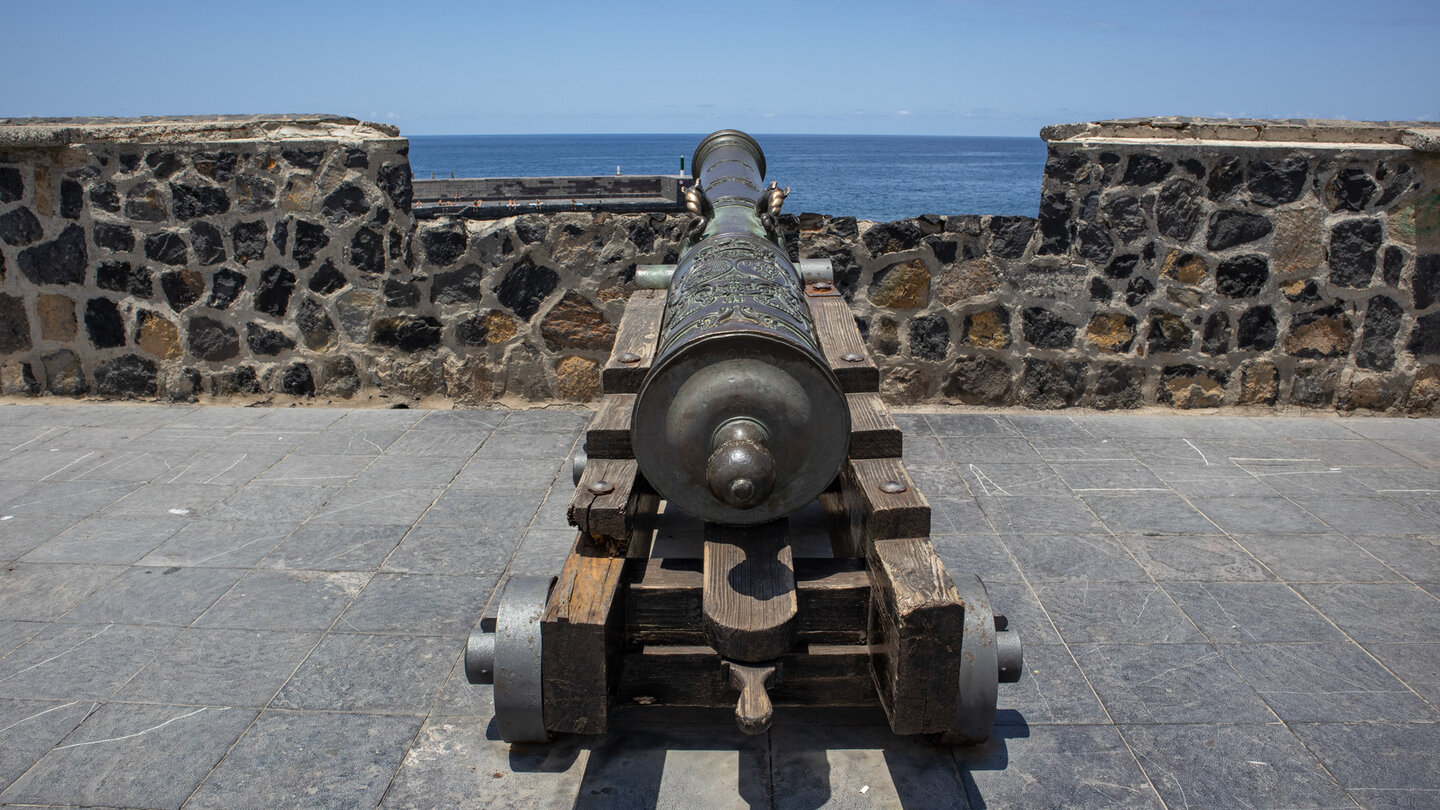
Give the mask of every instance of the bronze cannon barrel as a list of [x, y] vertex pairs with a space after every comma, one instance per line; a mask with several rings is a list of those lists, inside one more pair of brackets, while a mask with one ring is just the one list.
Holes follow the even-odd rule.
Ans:
[[691, 165], [704, 228], [694, 233], [671, 278], [655, 361], [638, 394], [632, 420], [632, 443], [641, 472], [662, 497], [684, 512], [715, 523], [751, 526], [781, 518], [808, 504], [835, 479], [848, 451], [850, 420], [845, 394], [822, 355], [805, 300], [802, 277], [771, 231], [780, 191], [764, 188], [765, 158], [756, 140], [734, 129], [709, 134], [698, 146]]

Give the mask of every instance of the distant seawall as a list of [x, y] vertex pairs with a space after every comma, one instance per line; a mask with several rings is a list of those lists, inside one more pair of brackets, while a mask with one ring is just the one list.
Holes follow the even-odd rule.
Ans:
[[[475, 220], [417, 206], [406, 141], [390, 127], [330, 115], [185, 119], [0, 120], [0, 389], [5, 394], [192, 400], [211, 396], [446, 397], [463, 403], [591, 401], [638, 264], [674, 262], [685, 221], [667, 187], [644, 213], [546, 209], [507, 217], [509, 206]], [[937, 214], [882, 224], [808, 214], [781, 217], [792, 256], [828, 258], [885, 375], [885, 396], [893, 402], [1093, 408], [1279, 406], [1403, 413], [1440, 413], [1440, 138], [1428, 124], [1142, 119], [1051, 127], [1039, 218]]]

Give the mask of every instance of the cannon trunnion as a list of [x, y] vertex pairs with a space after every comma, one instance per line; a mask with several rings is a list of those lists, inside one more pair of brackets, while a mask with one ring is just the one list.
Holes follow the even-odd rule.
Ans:
[[692, 163], [695, 181], [686, 198], [694, 218], [678, 265], [641, 267], [601, 381], [605, 395], [574, 464], [576, 490], [568, 511], [579, 536], [559, 576], [511, 576], [491, 604], [466, 649], [466, 672], [472, 683], [493, 683], [498, 731], [506, 741], [543, 741], [554, 733], [604, 733], [611, 710], [620, 705], [732, 706], [740, 729], [756, 734], [768, 728], [776, 706], [882, 706], [897, 734], [931, 733], [954, 742], [981, 742], [991, 734], [999, 683], [1017, 681], [1023, 668], [1020, 641], [991, 606], [978, 576], [948, 574], [929, 540], [930, 507], [900, 462], [902, 435], [879, 399], [879, 374], [823, 261], [792, 262], [775, 231], [784, 190], [763, 184], [766, 160], [758, 144], [745, 133], [725, 129], [702, 140]]

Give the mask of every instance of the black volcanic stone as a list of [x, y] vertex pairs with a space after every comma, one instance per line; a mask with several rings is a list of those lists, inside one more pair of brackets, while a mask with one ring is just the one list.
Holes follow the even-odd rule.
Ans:
[[1113, 253], [1114, 245], [1109, 230], [1102, 225], [1088, 221], [1079, 225], [1077, 234], [1078, 244], [1078, 252], [1084, 259], [1098, 264], [1107, 261]]
[[1328, 190], [1333, 203], [1333, 209], [1339, 211], [1363, 211], [1378, 190], [1376, 183], [1365, 170], [1356, 168], [1341, 169], [1330, 181]]
[[1155, 291], [1155, 285], [1151, 280], [1142, 276], [1133, 278], [1127, 285], [1125, 297], [1126, 304], [1132, 307], [1140, 305]]
[[1204, 179], [1206, 172], [1204, 165], [1201, 161], [1194, 159], [1185, 159], [1178, 161], [1178, 165], [1193, 177], [1197, 179]]
[[410, 352], [433, 348], [439, 345], [441, 336], [442, 326], [435, 317], [405, 317], [381, 319], [376, 325], [372, 340], [376, 343]]
[[224, 240], [222, 232], [212, 224], [205, 222], [197, 222], [190, 227], [191, 245], [197, 261], [202, 266], [209, 266], [225, 261], [227, 257], [224, 245]]
[[155, 175], [162, 179], [166, 179], [171, 175], [183, 168], [183, 162], [176, 154], [169, 152], [150, 152], [146, 157], [145, 161]]
[[1236, 211], [1218, 211], [1211, 215], [1207, 238], [1207, 247], [1214, 252], [1259, 240], [1270, 234], [1274, 227], [1268, 218], [1260, 215]]
[[1245, 254], [1221, 261], [1215, 272], [1217, 292], [1229, 298], [1247, 298], [1256, 296], [1262, 291], [1269, 278], [1268, 262], [1264, 254]]
[[102, 182], [94, 185], [90, 190], [88, 195], [92, 206], [99, 208], [104, 211], [112, 213], [120, 213], [120, 200], [116, 186], [109, 182]]
[[1118, 256], [1111, 260], [1104, 271], [1105, 275], [1114, 279], [1124, 279], [1132, 275], [1138, 264], [1140, 257], [1132, 254]]
[[369, 169], [369, 160], [366, 152], [357, 148], [351, 148], [347, 150], [344, 164], [346, 168]]
[[252, 322], [247, 324], [247, 343], [250, 350], [254, 355], [273, 356], [295, 348], [295, 342], [280, 331], [269, 329], [259, 324]]
[[170, 232], [157, 233], [145, 237], [144, 248], [145, 255], [148, 259], [172, 266], [184, 265], [188, 263], [188, 253], [187, 246], [184, 240], [178, 233]]
[[124, 154], [119, 157], [119, 165], [123, 173], [131, 173], [137, 170], [141, 162], [141, 156], [133, 152], [128, 154]]
[[1398, 286], [1405, 262], [1405, 252], [1397, 246], [1391, 245], [1386, 247], [1383, 253], [1382, 268], [1382, 278], [1385, 283], [1392, 286]]
[[212, 391], [218, 395], [239, 393], [244, 394], [253, 394], [260, 393], [260, 387], [258, 377], [254, 368], [247, 366], [239, 366], [232, 371], [217, 373], [212, 378]]
[[1089, 291], [1091, 301], [1107, 301], [1113, 296], [1113, 291], [1109, 285], [1103, 278], [1097, 277], [1093, 277], [1090, 282]]
[[1416, 309], [1426, 309], [1440, 299], [1440, 254], [1425, 254], [1417, 257], [1413, 282], [1414, 298]]
[[1092, 393], [1092, 404], [1099, 409], [1137, 408], [1142, 404], [1142, 387], [1144, 376], [1143, 369], [1120, 364], [1109, 364], [1101, 366], [1097, 373]]
[[537, 266], [527, 257], [518, 262], [496, 288], [497, 297], [502, 304], [527, 321], [538, 311], [539, 305], [555, 288], [558, 282], [558, 275], [548, 268]]
[[386, 207], [376, 207], [372, 218], [370, 224], [378, 226], [383, 226], [389, 223], [391, 216], [389, 209]]
[[318, 168], [324, 157], [324, 150], [282, 149], [281, 154], [286, 161], [296, 168], [306, 170], [311, 170]]
[[1361, 344], [1355, 359], [1356, 365], [1363, 368], [1385, 371], [1392, 370], [1395, 360], [1395, 341], [1404, 316], [1403, 308], [1391, 298], [1384, 296], [1374, 296], [1369, 300], [1363, 325]]
[[347, 182], [341, 184], [322, 201], [322, 213], [331, 223], [340, 223], [352, 218], [366, 214], [370, 208], [362, 188], [352, 183]]
[[301, 269], [307, 268], [313, 262], [318, 251], [329, 244], [329, 238], [324, 225], [297, 220], [295, 224], [295, 241], [292, 255]]
[[1093, 222], [1098, 219], [1100, 208], [1100, 193], [1097, 189], [1088, 193], [1082, 198], [1079, 210], [1079, 219], [1083, 221]]
[[30, 336], [30, 326], [23, 299], [0, 292], [0, 355], [11, 354], [30, 350], [33, 346]]
[[211, 296], [206, 305], [212, 308], [222, 310], [228, 308], [239, 296], [243, 291], [247, 279], [243, 274], [227, 268], [218, 271], [212, 276], [211, 287]]
[[935, 314], [915, 318], [911, 321], [909, 332], [911, 354], [916, 357], [928, 360], [943, 360], [948, 352], [950, 340], [949, 324], [941, 314]]
[[1193, 331], [1179, 316], [1159, 311], [1152, 311], [1149, 320], [1148, 341], [1147, 345], [1149, 352], [1179, 352], [1188, 351], [1193, 340]]
[[100, 365], [94, 370], [95, 390], [100, 396], [121, 397], [155, 397], [158, 387], [158, 370], [155, 362], [135, 354], [127, 354]]
[[133, 232], [128, 226], [103, 223], [95, 223], [94, 228], [94, 237], [96, 245], [113, 252], [124, 252], [132, 250], [135, 244], [135, 237]]
[[39, 220], [28, 208], [20, 206], [0, 216], [0, 239], [12, 246], [23, 246], [31, 244], [43, 237], [43, 228]]
[[401, 308], [408, 308], [417, 306], [420, 299], [420, 293], [417, 285], [413, 283], [403, 282], [391, 279], [385, 279], [383, 286], [383, 293], [385, 304], [390, 307]]
[[426, 259], [431, 264], [442, 267], [452, 264], [464, 254], [467, 244], [467, 238], [463, 227], [459, 228], [439, 228], [422, 231], [419, 236]]
[[170, 183], [174, 216], [178, 219], [184, 220], [217, 215], [228, 212], [230, 208], [230, 200], [223, 189], [209, 186], [196, 186], [184, 184]]
[[1077, 327], [1058, 315], [1040, 307], [1025, 308], [1022, 314], [1022, 320], [1025, 339], [1034, 347], [1047, 349], [1061, 349], [1070, 348], [1074, 342]]
[[272, 234], [272, 241], [280, 255], [285, 256], [287, 249], [289, 234], [289, 220], [280, 220], [275, 223]]
[[344, 288], [349, 282], [330, 259], [326, 259], [314, 273], [308, 283], [309, 289], [320, 294], [329, 294]]
[[1252, 160], [1246, 171], [1246, 184], [1253, 202], [1266, 206], [1274, 206], [1294, 201], [1303, 189], [1308, 173], [1308, 164], [1304, 158], [1292, 157], [1279, 160]]
[[1172, 163], [1157, 156], [1145, 154], [1131, 154], [1126, 164], [1122, 185], [1151, 185], [1163, 179], [1169, 174], [1173, 167]]
[[544, 222], [534, 218], [522, 218], [515, 223], [515, 233], [523, 244], [532, 244], [543, 241], [548, 236], [548, 227]]
[[136, 186], [127, 194], [124, 206], [124, 214], [128, 218], [146, 222], [159, 222], [165, 220], [168, 215], [165, 209], [163, 200], [158, 190], [153, 184], [146, 182]]
[[79, 182], [69, 178], [62, 180], [60, 190], [60, 214], [63, 218], [73, 220], [78, 218], [83, 211], [84, 203], [84, 193], [83, 188]]
[[1224, 312], [1215, 312], [1206, 320], [1202, 335], [1201, 352], [1212, 355], [1220, 355], [1228, 352], [1232, 333], [1229, 315]]
[[1407, 351], [1416, 356], [1427, 356], [1440, 355], [1440, 311], [1417, 318], [1409, 339], [1407, 343]]
[[843, 216], [837, 216], [831, 218], [829, 222], [829, 229], [834, 235], [843, 239], [854, 239], [858, 234], [858, 221], [855, 217]]
[[1217, 159], [1207, 179], [1207, 187], [1208, 195], [1211, 200], [1218, 201], [1230, 197], [1240, 185], [1243, 179], [1243, 173], [1240, 161], [1235, 156], [1224, 156]]
[[32, 284], [81, 284], [85, 281], [88, 262], [85, 233], [79, 225], [71, 224], [64, 229], [56, 239], [21, 250], [17, 257], [17, 264], [20, 270]]
[[1269, 306], [1258, 306], [1248, 309], [1242, 313], [1238, 322], [1236, 344], [1238, 349], [1265, 351], [1274, 348], [1278, 335], [1278, 324], [1273, 309]]
[[1021, 383], [1021, 399], [1027, 406], [1043, 408], [1058, 408], [1071, 406], [1077, 403], [1084, 392], [1084, 364], [1077, 362], [1061, 362], [1030, 358], [1025, 360]]
[[[1346, 318], [1340, 302], [1336, 301], [1333, 305], [1311, 311], [1293, 314], [1288, 328], [1291, 334], [1304, 327], [1323, 320], [1332, 319], [1337, 319], [1341, 321], [1346, 331], [1350, 329], [1348, 317]], [[1332, 357], [1336, 355], [1338, 347], [1331, 347], [1324, 351], [1314, 348], [1304, 347], [1295, 352], [1296, 356], [1309, 358]]]
[[483, 317], [479, 316], [474, 316], [456, 323], [455, 332], [456, 338], [459, 343], [469, 346], [484, 346], [488, 333], [488, 328]]
[[1147, 229], [1147, 224], [1139, 200], [1134, 197], [1127, 196], [1110, 200], [1103, 208], [1105, 214], [1115, 235], [1123, 242], [1127, 244], [1143, 236]]
[[[934, 235], [923, 238], [924, 244], [929, 247], [938, 262], [944, 265], [953, 264], [960, 255], [959, 250], [960, 246], [957, 242]], [[967, 244], [965, 259], [974, 258], [969, 244]]]
[[1042, 195], [1039, 211], [1038, 226], [1041, 233], [1041, 242], [1036, 251], [1037, 255], [1060, 255], [1068, 251], [1072, 240], [1071, 223], [1071, 212], [1073, 201], [1066, 192], [1048, 192]]
[[217, 182], [227, 182], [235, 176], [238, 160], [238, 154], [231, 152], [204, 153], [193, 161], [197, 172]]
[[12, 167], [2, 167], [0, 171], [0, 203], [6, 203], [18, 201], [24, 196], [24, 180], [18, 168]]
[[308, 365], [303, 363], [295, 363], [287, 369], [281, 379], [281, 391], [286, 394], [306, 397], [313, 396], [315, 389], [313, 375]]
[[627, 230], [629, 241], [636, 246], [637, 250], [642, 253], [650, 252], [653, 248], [655, 237], [654, 229], [646, 221], [638, 221], [630, 224]]
[[97, 268], [96, 277], [96, 285], [102, 289], [124, 293], [148, 299], [153, 293], [153, 284], [150, 270], [142, 266], [133, 266], [128, 262], [114, 261], [100, 264]]
[[476, 302], [480, 300], [483, 292], [482, 283], [484, 272], [483, 268], [476, 264], [466, 264], [457, 270], [436, 274], [431, 285], [430, 296], [432, 303], [449, 304]]
[[1377, 255], [1383, 235], [1383, 227], [1378, 219], [1366, 218], [1349, 220], [1338, 223], [1331, 230], [1327, 256], [1330, 267], [1330, 282], [1339, 286], [1353, 288], [1362, 288], [1369, 285], [1377, 265]]
[[310, 298], [305, 298], [297, 308], [295, 319], [307, 347], [314, 349], [322, 348], [330, 342], [335, 330], [334, 324], [320, 303]]
[[989, 221], [991, 236], [989, 251], [992, 256], [1011, 259], [1021, 258], [1037, 227], [1037, 220], [1029, 217], [1013, 216], [992, 216]]
[[1311, 279], [1305, 281], [1300, 289], [1295, 292], [1282, 292], [1285, 298], [1292, 303], [1308, 306], [1322, 301], [1318, 285], [1315, 280]]
[[920, 243], [923, 233], [913, 220], [898, 220], [891, 222], [877, 224], [867, 231], [862, 240], [865, 246], [873, 256], [915, 249]]
[[173, 311], [180, 312], [194, 304], [204, 292], [203, 279], [197, 272], [186, 270], [170, 270], [160, 275], [161, 288]]
[[93, 298], [88, 301], [85, 308], [83, 319], [88, 337], [95, 347], [101, 349], [123, 346], [126, 342], [124, 321], [115, 302], [107, 298]]
[[267, 227], [265, 222], [261, 220], [250, 222], [241, 222], [234, 225], [231, 230], [231, 236], [235, 259], [242, 264], [263, 258], [267, 245]]
[[1090, 164], [1085, 156], [1077, 153], [1073, 153], [1062, 155], [1051, 149], [1044, 168], [1044, 176], [1068, 184], [1076, 184], [1089, 180]]
[[239, 354], [239, 336], [235, 330], [213, 319], [206, 317], [196, 317], [191, 319], [188, 328], [188, 345], [190, 353], [204, 360], [216, 362], [232, 359]]
[[254, 298], [254, 308], [258, 311], [278, 317], [285, 315], [288, 308], [289, 300], [296, 283], [296, 276], [281, 266], [272, 266], [261, 274]]
[[413, 195], [412, 177], [409, 162], [401, 163], [385, 163], [379, 170], [377, 174], [376, 183], [385, 193], [395, 207], [406, 213], [410, 211]]
[[1157, 196], [1155, 209], [1156, 227], [1161, 234], [1180, 241], [1186, 241], [1192, 237], [1200, 220], [1202, 209], [1201, 188], [1189, 180], [1177, 179], [1165, 183]]
[[350, 262], [356, 269], [366, 273], [375, 274], [381, 273], [384, 268], [383, 239], [380, 234], [371, 229], [363, 227], [358, 229], [352, 238], [350, 254]]

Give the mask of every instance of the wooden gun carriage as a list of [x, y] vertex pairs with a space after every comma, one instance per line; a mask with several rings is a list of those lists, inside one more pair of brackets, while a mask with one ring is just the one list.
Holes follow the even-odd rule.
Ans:
[[[879, 398], [879, 375], [825, 261], [791, 262], [774, 230], [785, 190], [762, 186], [766, 166], [760, 146], [746, 134], [726, 129], [703, 139], [692, 163], [695, 184], [686, 194], [693, 221], [678, 265], [641, 267], [602, 377], [603, 399], [573, 465], [576, 489], [567, 513], [579, 536], [558, 576], [511, 576], [467, 644], [466, 669], [471, 683], [493, 683], [498, 731], [505, 741], [544, 741], [553, 733], [603, 734], [615, 705], [734, 707], [739, 728], [753, 734], [768, 729], [776, 706], [882, 706], [895, 734], [937, 734], [954, 742], [981, 742], [991, 735], [998, 683], [1018, 681], [1022, 667], [1021, 642], [991, 606], [979, 577], [949, 575], [929, 540], [930, 508], [901, 463], [902, 434]], [[688, 541], [664, 543], [678, 555], [654, 556], [657, 525], [681, 519], [696, 523]]]

